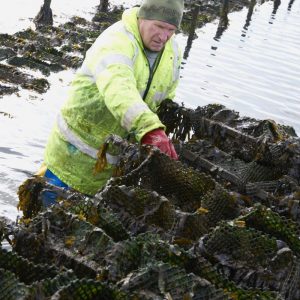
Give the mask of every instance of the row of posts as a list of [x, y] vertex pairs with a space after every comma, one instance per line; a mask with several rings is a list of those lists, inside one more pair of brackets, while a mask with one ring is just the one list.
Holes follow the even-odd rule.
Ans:
[[[188, 56], [193, 42], [195, 38], [195, 32], [197, 28], [198, 24], [198, 17], [200, 12], [205, 6], [205, 0], [195, 0], [190, 2], [188, 9], [191, 13], [192, 18], [189, 24], [188, 31], [188, 37], [187, 42], [183, 56], [186, 60]], [[52, 26], [53, 22], [52, 11], [50, 7], [51, 3], [51, 0], [44, 0], [44, 3], [40, 10], [38, 14], [34, 19], [34, 22], [37, 28], [37, 29], [44, 26]], [[224, 31], [228, 28], [229, 22], [228, 16], [229, 10], [230, 0], [220, 0], [222, 5], [219, 15], [219, 22], [216, 33], [214, 39], [218, 41], [222, 35]], [[249, 0], [248, 12], [245, 25], [242, 29], [247, 30], [251, 21], [252, 16], [254, 8], [257, 3], [263, 4], [267, 0]], [[98, 7], [98, 13], [103, 13], [108, 12], [110, 4], [108, 0], [100, 0]], [[273, 0], [274, 4], [272, 15], [273, 19], [281, 3], [281, 0]], [[288, 10], [290, 10], [295, 0], [289, 0]]]
[[[34, 19], [34, 22], [37, 28], [44, 26], [53, 26], [53, 20], [52, 11], [50, 6], [51, 4], [51, 0], [44, 0], [44, 3], [41, 8], [38, 14]], [[229, 10], [229, 0], [219, 0], [222, 1], [222, 8], [220, 14], [220, 22], [218, 27], [218, 31], [215, 36], [220, 36], [224, 30], [228, 25], [228, 17], [227, 17]], [[193, 1], [192, 7], [193, 5], [192, 14], [193, 16], [191, 24], [191, 29], [195, 29], [197, 25], [197, 19], [201, 5], [202, 0]], [[98, 7], [98, 12], [108, 12], [109, 6], [109, 0], [100, 0]], [[274, 4], [273, 14], [276, 14], [276, 12], [281, 3], [281, 0], [273, 0]], [[253, 8], [256, 4], [256, 0], [250, 0], [249, 7], [250, 7], [249, 11], [252, 16]], [[295, 0], [290, 0], [288, 7], [288, 10], [290, 10]], [[261, 4], [266, 0], [260, 0]]]
[[[44, 0], [44, 3], [41, 8], [39, 12], [35, 18], [34, 17], [34, 22], [37, 28], [38, 28], [45, 26], [52, 26], [53, 24], [53, 19], [52, 10], [50, 6], [51, 4], [51, 0]], [[107, 12], [109, 7], [109, 0], [100, 0], [100, 2], [98, 6], [98, 12]]]

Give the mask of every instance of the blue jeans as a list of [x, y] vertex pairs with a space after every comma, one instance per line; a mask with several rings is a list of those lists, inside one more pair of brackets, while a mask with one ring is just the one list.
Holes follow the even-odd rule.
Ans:
[[[62, 187], [68, 189], [69, 189], [68, 185], [67, 185], [63, 182], [54, 174], [48, 169], [47, 170], [44, 176], [45, 177], [47, 182], [58, 187]], [[57, 196], [56, 192], [50, 191], [44, 191], [42, 197], [42, 204], [44, 207], [48, 207], [52, 205], [56, 204]]]

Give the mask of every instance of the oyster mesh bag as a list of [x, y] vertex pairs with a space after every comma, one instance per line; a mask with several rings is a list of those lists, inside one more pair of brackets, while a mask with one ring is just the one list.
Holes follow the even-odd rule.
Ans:
[[[109, 136], [104, 146], [100, 150], [96, 171], [105, 167], [104, 154], [112, 146], [121, 155], [113, 176], [92, 198], [73, 190], [66, 190], [52, 186], [39, 177], [29, 178], [19, 189], [19, 207], [24, 214], [17, 223], [0, 218], [0, 238], [3, 242], [0, 254], [0, 299], [18, 299], [37, 297], [41, 299], [265, 299], [300, 299], [299, 221], [300, 213], [300, 142], [293, 129], [268, 120], [259, 120], [243, 117], [221, 105], [212, 105], [189, 109], [167, 100], [160, 107], [158, 113], [179, 155], [179, 160], [175, 161], [151, 146], [134, 144], [115, 136]], [[44, 210], [41, 204], [41, 195], [46, 189], [58, 193], [58, 204]], [[3, 248], [9, 242], [9, 251]]]

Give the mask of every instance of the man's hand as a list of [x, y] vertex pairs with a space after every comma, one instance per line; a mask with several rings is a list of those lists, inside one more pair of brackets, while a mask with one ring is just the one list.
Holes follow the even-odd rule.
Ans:
[[141, 141], [142, 144], [146, 144], [150, 145], [155, 146], [160, 149], [160, 151], [166, 154], [172, 158], [176, 160], [178, 160], [178, 156], [175, 150], [174, 146], [167, 136], [163, 129], [156, 129], [154, 130], [149, 132], [144, 135]]

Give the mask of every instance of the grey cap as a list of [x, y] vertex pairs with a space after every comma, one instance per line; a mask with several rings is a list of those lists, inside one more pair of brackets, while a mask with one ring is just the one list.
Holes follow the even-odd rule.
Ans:
[[178, 28], [180, 25], [182, 19], [184, 7], [184, 0], [144, 0], [140, 8], [138, 13], [138, 17], [141, 18], [151, 20], [156, 20], [163, 21], [176, 26]]

